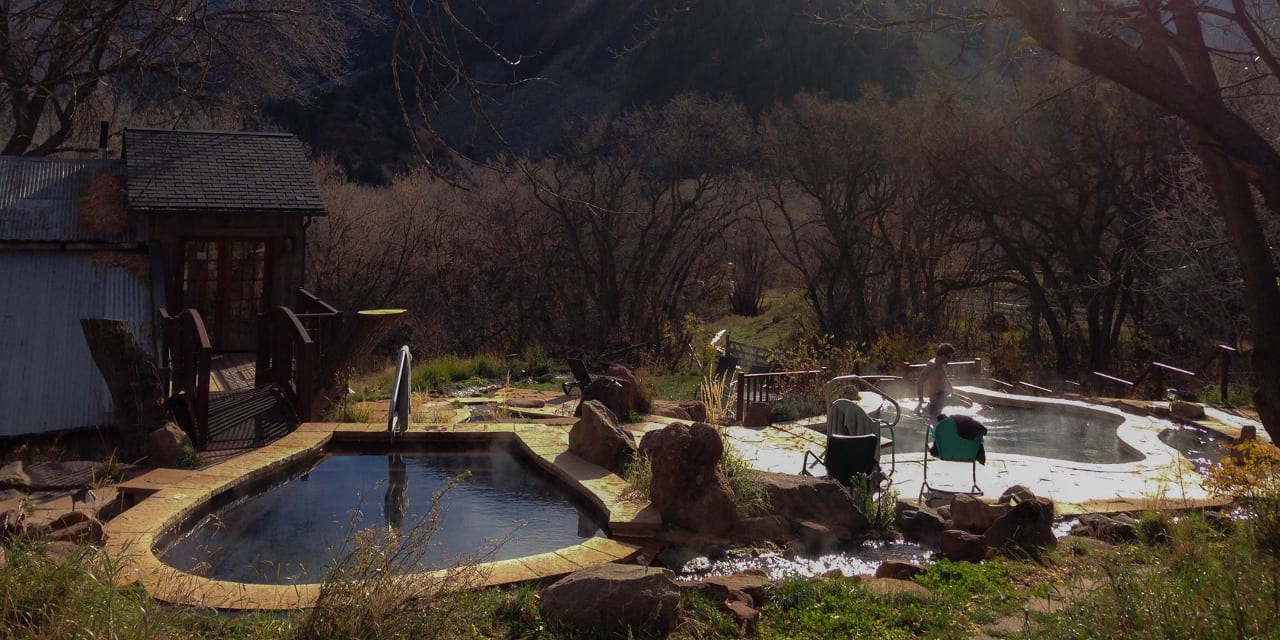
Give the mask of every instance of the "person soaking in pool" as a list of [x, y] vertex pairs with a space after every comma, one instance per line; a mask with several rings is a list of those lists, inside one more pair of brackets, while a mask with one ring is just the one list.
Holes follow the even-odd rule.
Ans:
[[[953, 392], [945, 366], [954, 359], [955, 349], [950, 343], [941, 343], [936, 350], [936, 355], [926, 363], [917, 380], [917, 404], [916, 413], [933, 417], [939, 415], [946, 403], [953, 400], [965, 406], [972, 406], [972, 401]], [[923, 401], [927, 394], [928, 400], [927, 406]]]

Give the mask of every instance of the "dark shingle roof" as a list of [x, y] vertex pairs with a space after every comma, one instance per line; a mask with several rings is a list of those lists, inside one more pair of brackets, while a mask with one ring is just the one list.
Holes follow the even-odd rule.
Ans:
[[325, 215], [324, 206], [302, 146], [298, 139], [291, 134], [147, 129], [126, 129], [124, 136], [124, 157], [127, 168], [129, 208], [136, 213], [170, 213], [179, 212], [249, 214], [259, 213]]

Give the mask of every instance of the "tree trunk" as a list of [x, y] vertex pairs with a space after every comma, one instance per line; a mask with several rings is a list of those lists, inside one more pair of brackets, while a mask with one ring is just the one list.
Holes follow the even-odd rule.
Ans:
[[1053, 0], [1001, 0], [1042, 48], [1133, 91], [1184, 120], [1191, 127], [1198, 155], [1202, 158], [1241, 267], [1246, 307], [1254, 333], [1253, 369], [1255, 388], [1255, 404], [1264, 427], [1274, 441], [1280, 441], [1280, 333], [1274, 323], [1280, 315], [1280, 289], [1249, 184], [1258, 189], [1272, 214], [1280, 212], [1280, 152], [1240, 114], [1226, 104], [1203, 36], [1199, 13], [1189, 0], [1170, 1], [1167, 6], [1177, 31], [1169, 32], [1165, 24], [1138, 19], [1133, 27], [1143, 41], [1137, 49], [1125, 38], [1087, 32], [1069, 22], [1071, 15]]
[[1252, 192], [1244, 174], [1223, 157], [1201, 147], [1199, 154], [1203, 160], [1241, 266], [1246, 307], [1253, 326], [1253, 350], [1251, 358], [1254, 381], [1254, 403], [1265, 429], [1275, 442], [1280, 442], [1280, 333], [1274, 329], [1275, 318], [1280, 318], [1280, 292], [1277, 288], [1275, 271], [1262, 227], [1256, 215]]
[[[145, 453], [147, 438], [152, 431], [163, 427], [171, 419], [165, 404], [165, 395], [157, 367], [149, 354], [139, 346], [128, 322], [121, 320], [88, 318], [80, 320], [82, 330], [94, 361], [108, 386], [120, 435], [119, 452], [127, 461], [137, 460]], [[69, 390], [75, 394], [85, 390]]]
[[351, 376], [382, 340], [404, 313], [404, 309], [360, 310], [344, 329], [341, 335], [322, 357], [316, 390], [312, 400], [311, 416], [321, 416], [344, 397]]

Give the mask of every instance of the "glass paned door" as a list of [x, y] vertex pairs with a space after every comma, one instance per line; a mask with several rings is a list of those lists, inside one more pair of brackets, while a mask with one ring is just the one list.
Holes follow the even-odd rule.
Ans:
[[188, 240], [184, 244], [183, 287], [183, 306], [197, 309], [201, 314], [214, 348], [220, 351], [242, 351], [255, 349], [258, 316], [265, 306], [268, 243], [264, 240], [230, 239], [211, 240]]

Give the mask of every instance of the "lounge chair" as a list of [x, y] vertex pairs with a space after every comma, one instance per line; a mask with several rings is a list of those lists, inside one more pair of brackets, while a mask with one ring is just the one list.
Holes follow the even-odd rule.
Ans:
[[984, 458], [983, 437], [979, 432], [971, 438], [962, 437], [955, 418], [945, 417], [935, 426], [927, 426], [926, 435], [923, 474], [924, 478], [918, 498], [923, 498], [925, 493], [934, 489], [928, 482], [928, 462], [931, 455], [943, 461], [970, 463], [972, 472], [972, 484], [969, 494], [980, 495], [984, 492], [976, 483], [976, 466], [980, 458]]
[[573, 387], [578, 387], [580, 392], [592, 383], [592, 377], [583, 360], [579, 358], [567, 358], [567, 362], [575, 379], [562, 383], [562, 388], [565, 395], [569, 395]]

